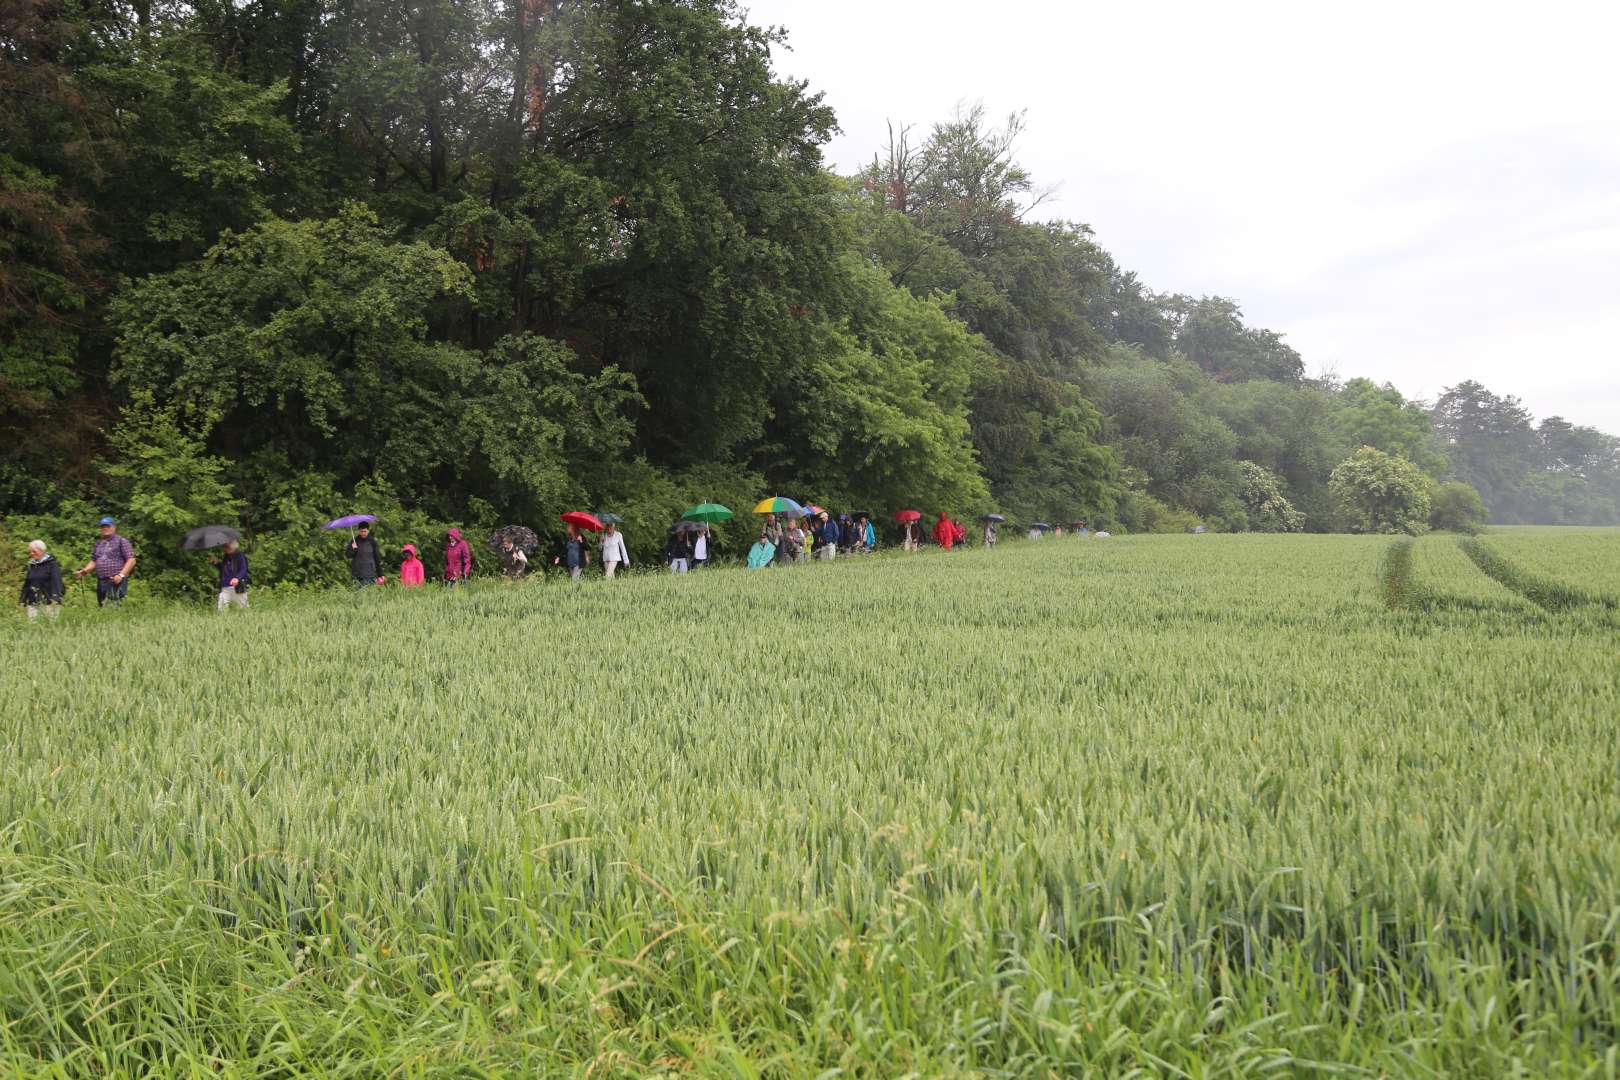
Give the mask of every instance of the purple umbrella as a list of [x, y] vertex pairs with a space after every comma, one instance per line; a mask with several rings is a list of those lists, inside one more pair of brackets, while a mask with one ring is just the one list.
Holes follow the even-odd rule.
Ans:
[[348, 527], [352, 527], [362, 523], [369, 523], [377, 520], [375, 515], [367, 514], [355, 514], [334, 519], [322, 527], [327, 530]]

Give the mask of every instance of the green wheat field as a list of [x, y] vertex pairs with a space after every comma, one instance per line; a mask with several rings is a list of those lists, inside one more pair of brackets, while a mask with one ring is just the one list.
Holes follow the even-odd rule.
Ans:
[[53, 627], [11, 618], [0, 632], [0, 1075], [66, 1077], [1559, 1076], [1620, 1076], [1620, 530], [1493, 530], [1477, 539], [1236, 535], [1062, 539], [953, 553], [896, 554], [781, 570], [483, 585], [460, 592], [255, 595], [253, 610], [70, 611]]

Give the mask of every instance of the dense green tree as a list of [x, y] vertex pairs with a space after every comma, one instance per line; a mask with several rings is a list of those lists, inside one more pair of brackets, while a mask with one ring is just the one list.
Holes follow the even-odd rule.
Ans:
[[1411, 462], [1372, 447], [1361, 447], [1334, 469], [1330, 478], [1330, 488], [1341, 502], [1357, 532], [1420, 534], [1428, 528], [1431, 481]]
[[1248, 327], [1243, 323], [1241, 310], [1235, 301], [1219, 296], [1196, 299], [1179, 296], [1166, 299], [1165, 306], [1176, 320], [1175, 348], [1191, 361], [1223, 382], [1259, 378], [1298, 383], [1303, 377], [1303, 363], [1298, 353], [1272, 331]]
[[1298, 532], [1304, 528], [1305, 516], [1293, 507], [1284, 495], [1281, 479], [1273, 472], [1252, 461], [1240, 461], [1245, 483], [1243, 499], [1249, 515], [1249, 527], [1256, 531], [1281, 532]]
[[1354, 378], [1345, 383], [1334, 399], [1333, 428], [1347, 448], [1366, 445], [1404, 457], [1435, 478], [1447, 471], [1447, 463], [1430, 417], [1421, 402], [1409, 401], [1390, 383], [1378, 385], [1366, 378]]
[[1431, 493], [1429, 524], [1432, 529], [1469, 533], [1478, 532], [1486, 520], [1485, 507], [1477, 491], [1471, 486], [1460, 481], [1449, 481], [1436, 485]]

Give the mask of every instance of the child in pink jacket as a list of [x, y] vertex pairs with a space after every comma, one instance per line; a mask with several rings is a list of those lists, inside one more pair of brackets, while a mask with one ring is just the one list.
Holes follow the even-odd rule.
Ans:
[[406, 544], [403, 548], [405, 555], [400, 571], [400, 584], [405, 587], [414, 587], [421, 586], [425, 579], [424, 567], [417, 555], [415, 544]]

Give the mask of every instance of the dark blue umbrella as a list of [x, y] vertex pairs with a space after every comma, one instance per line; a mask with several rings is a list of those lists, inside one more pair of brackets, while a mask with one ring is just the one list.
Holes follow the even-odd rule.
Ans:
[[208, 525], [187, 532], [180, 545], [181, 550], [200, 550], [218, 547], [229, 541], [240, 541], [241, 533], [233, 527], [224, 525]]

